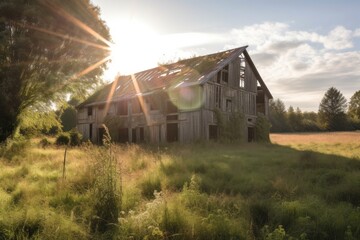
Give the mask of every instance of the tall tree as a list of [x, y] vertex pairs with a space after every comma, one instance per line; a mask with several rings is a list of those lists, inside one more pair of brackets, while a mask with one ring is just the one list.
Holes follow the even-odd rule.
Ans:
[[270, 121], [272, 126], [271, 128], [271, 132], [285, 132], [290, 130], [286, 115], [285, 104], [280, 99], [276, 99], [276, 100], [270, 102], [269, 108], [270, 116]]
[[105, 24], [99, 17], [99, 9], [91, 4], [89, 0], [13, 0], [9, 1], [0, 1], [0, 107], [1, 111], [0, 124], [0, 141], [4, 140], [12, 134], [17, 135], [21, 125], [34, 112], [38, 113], [49, 111], [53, 103], [63, 101], [67, 93], [72, 93], [76, 95], [84, 95], [90, 87], [94, 87], [99, 81], [109, 54], [109, 31]]
[[347, 101], [340, 91], [333, 87], [330, 87], [325, 94], [320, 104], [319, 108], [318, 117], [319, 115], [319, 120], [323, 127], [327, 130], [344, 130], [346, 126], [346, 115], [345, 113], [347, 105]]
[[349, 115], [353, 118], [359, 120], [360, 120], [360, 90], [356, 91], [354, 94], [350, 99], [349, 106]]

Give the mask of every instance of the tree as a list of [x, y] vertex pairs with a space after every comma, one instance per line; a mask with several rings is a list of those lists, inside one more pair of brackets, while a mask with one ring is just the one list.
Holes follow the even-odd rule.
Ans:
[[99, 17], [99, 9], [91, 4], [89, 0], [13, 0], [0, 2], [0, 107], [2, 114], [0, 118], [0, 141], [4, 140], [11, 135], [15, 136], [19, 133], [21, 125], [35, 113], [39, 114], [49, 112], [54, 104], [64, 102], [66, 94], [85, 95], [89, 89], [100, 82], [100, 77], [105, 67], [109, 53], [109, 31], [105, 24]]
[[269, 108], [270, 116], [270, 121], [272, 126], [271, 129], [272, 132], [285, 132], [290, 130], [288, 122], [286, 116], [285, 104], [279, 99], [270, 102]]
[[360, 90], [356, 92], [355, 92], [353, 96], [350, 98], [349, 107], [349, 111], [348, 111], [350, 116], [355, 119], [360, 120]]
[[346, 126], [346, 117], [345, 113], [347, 105], [346, 99], [338, 89], [331, 87], [325, 94], [320, 104], [318, 114], [321, 125], [327, 130], [344, 130]]

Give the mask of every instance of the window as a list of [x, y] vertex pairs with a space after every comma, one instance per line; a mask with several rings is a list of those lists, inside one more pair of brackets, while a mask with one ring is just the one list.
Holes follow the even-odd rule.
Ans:
[[132, 131], [132, 143], [136, 143], [137, 141], [136, 142], [137, 138], [136, 133], [136, 128], [133, 128]]
[[139, 130], [139, 141], [141, 142], [145, 141], [144, 132], [144, 127], [140, 127]]
[[226, 99], [226, 111], [231, 112], [232, 110], [232, 100], [230, 99]]
[[117, 107], [118, 107], [117, 111], [118, 115], [128, 115], [128, 110], [127, 101], [122, 101], [120, 102], [119, 102]]
[[220, 84], [222, 82], [228, 83], [229, 73], [229, 65], [226, 65], [223, 69], [218, 72], [217, 75], [216, 82]]
[[132, 103], [132, 113], [141, 113], [143, 112], [142, 107], [140, 103], [140, 100], [138, 99], [134, 99]]
[[229, 71], [228, 72], [229, 66], [228, 64], [227, 66], [225, 66], [222, 70], [222, 81], [226, 83], [228, 83]]
[[246, 61], [243, 55], [241, 55], [239, 56], [240, 60], [240, 70], [239, 83], [239, 87], [241, 88], [245, 88], [245, 67]]
[[93, 136], [92, 132], [93, 124], [89, 124], [89, 138], [91, 142], [92, 138], [92, 134]]
[[172, 101], [168, 101], [167, 104], [167, 109], [166, 113], [170, 114], [172, 113], [176, 113], [178, 112], [178, 108], [177, 107]]
[[103, 110], [105, 108], [105, 104], [102, 104], [98, 106], [99, 111], [100, 110]]
[[221, 108], [221, 87], [219, 86], [215, 86], [215, 107], [217, 108]]
[[93, 112], [93, 108], [91, 106], [87, 108], [87, 110], [88, 116], [92, 116]]
[[119, 130], [118, 141], [121, 143], [125, 143], [129, 141], [129, 139], [128, 128], [120, 128]]

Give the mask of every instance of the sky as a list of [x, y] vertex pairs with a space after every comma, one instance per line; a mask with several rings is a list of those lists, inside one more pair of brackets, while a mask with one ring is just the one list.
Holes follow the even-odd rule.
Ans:
[[127, 74], [156, 67], [158, 63], [163, 63], [193, 56], [199, 56], [247, 45], [249, 53], [259, 72], [275, 99], [280, 98], [287, 106], [299, 107], [303, 111], [316, 111], [325, 92], [331, 87], [336, 87], [348, 100], [360, 87], [360, 1], [352, 0], [253, 0], [225, 0], [221, 1], [209, 0], [134, 0], [130, 1], [120, 0], [92, 0], [93, 4], [101, 8], [101, 17], [109, 27], [114, 44], [112, 56], [112, 62], [104, 75], [104, 80], [111, 81], [116, 74]]

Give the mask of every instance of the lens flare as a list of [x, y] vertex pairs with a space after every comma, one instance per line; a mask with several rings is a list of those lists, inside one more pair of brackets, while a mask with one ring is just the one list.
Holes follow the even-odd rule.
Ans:
[[179, 110], [184, 110], [188, 111], [195, 110], [200, 108], [204, 102], [203, 90], [201, 86], [197, 85], [193, 86], [187, 87], [182, 87], [178, 89], [172, 90], [168, 92], [170, 98], [173, 104], [178, 107]]

